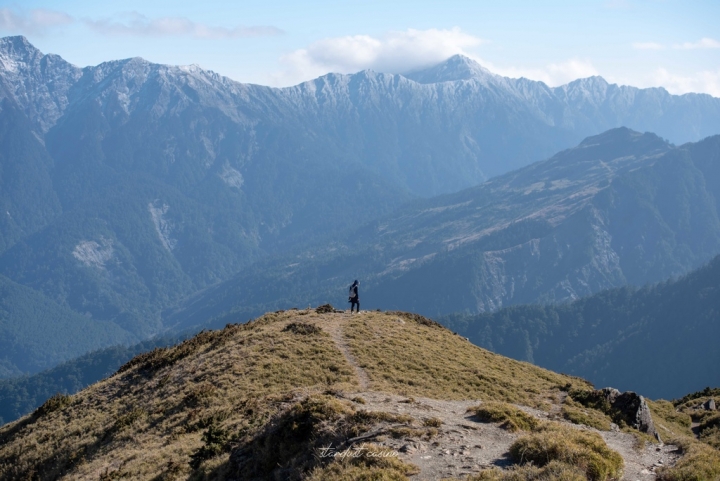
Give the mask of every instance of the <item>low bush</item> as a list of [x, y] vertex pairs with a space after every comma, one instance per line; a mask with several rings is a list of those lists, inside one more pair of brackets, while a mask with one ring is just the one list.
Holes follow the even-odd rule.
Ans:
[[70, 405], [72, 401], [72, 397], [64, 394], [59, 393], [52, 396], [35, 411], [34, 416], [42, 416], [61, 409]]
[[565, 419], [575, 424], [584, 425], [600, 430], [607, 431], [611, 430], [611, 420], [606, 414], [591, 408], [584, 408], [568, 398], [562, 407], [562, 414]]
[[720, 452], [704, 444], [692, 441], [688, 441], [681, 446], [684, 452], [684, 454], [673, 467], [659, 469], [657, 473], [657, 481], [707, 481], [720, 479]]
[[229, 444], [230, 436], [226, 430], [216, 425], [211, 425], [203, 434], [202, 438], [203, 444], [196, 452], [192, 454], [190, 464], [193, 469], [198, 469], [203, 461], [217, 456], [229, 450]]
[[349, 456], [338, 456], [329, 464], [323, 467], [319, 467], [312, 471], [306, 481], [323, 481], [327, 480], [342, 481], [370, 480], [375, 481], [407, 481], [410, 475], [418, 474], [420, 470], [415, 466], [402, 461], [397, 457], [397, 453], [386, 448], [371, 444], [364, 444], [353, 450]]
[[304, 335], [310, 335], [319, 333], [322, 330], [316, 326], [312, 324], [305, 323], [299, 322], [290, 322], [283, 330], [283, 332], [291, 332], [295, 334]]
[[712, 446], [717, 449], [720, 449], [720, 414], [715, 414], [714, 416], [704, 419], [698, 428], [700, 440]]
[[516, 407], [510, 404], [502, 402], [486, 402], [481, 405], [469, 409], [468, 412], [474, 413], [480, 421], [486, 422], [501, 423], [500, 426], [505, 429], [514, 432], [521, 430], [527, 431], [531, 431], [537, 428], [540, 424], [539, 420]]
[[593, 432], [581, 431], [553, 423], [544, 423], [536, 432], [522, 437], [515, 441], [510, 448], [510, 455], [514, 462], [521, 464], [531, 463], [542, 468], [554, 460], [581, 469], [590, 481], [603, 481], [620, 477], [623, 466], [623, 460], [620, 454], [610, 449], [599, 434]]
[[506, 470], [495, 468], [484, 470], [480, 473], [469, 477], [466, 481], [586, 481], [587, 479], [583, 470], [575, 466], [555, 460], [541, 467], [531, 465], [521, 466], [515, 466]]

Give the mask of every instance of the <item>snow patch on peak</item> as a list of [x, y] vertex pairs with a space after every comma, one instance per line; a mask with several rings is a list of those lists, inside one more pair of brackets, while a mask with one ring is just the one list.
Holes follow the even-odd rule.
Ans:
[[474, 79], [489, 79], [497, 76], [475, 61], [467, 57], [460, 55], [454, 55], [443, 62], [439, 64], [429, 68], [404, 74], [405, 77], [419, 83], [427, 84]]
[[95, 267], [101, 269], [105, 268], [105, 263], [113, 257], [114, 252], [112, 240], [101, 237], [99, 242], [87, 240], [81, 240], [75, 247], [72, 253], [73, 256], [85, 265], [89, 267]]
[[178, 69], [184, 72], [189, 73], [195, 74], [200, 73], [204, 73], [204, 70], [197, 64], [189, 64], [191, 65], [186, 65], [178, 66]]
[[5, 71], [14, 73], [18, 71], [18, 62], [12, 57], [8, 55], [3, 51], [0, 50], [0, 68]]
[[156, 200], [148, 204], [148, 210], [159, 238], [164, 248], [169, 251], [173, 250], [177, 244], [177, 240], [172, 238], [171, 234], [173, 226], [171, 222], [163, 216], [169, 211], [169, 205], [165, 203], [161, 203], [157, 198]]

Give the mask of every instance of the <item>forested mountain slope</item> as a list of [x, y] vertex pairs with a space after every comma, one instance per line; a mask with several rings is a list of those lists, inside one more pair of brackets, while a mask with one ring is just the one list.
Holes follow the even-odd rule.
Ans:
[[525, 360], [550, 369], [584, 377], [599, 386], [612, 385], [620, 389], [644, 392], [651, 396], [669, 399], [681, 397], [684, 393], [720, 384], [720, 299], [720, 257], [716, 257], [707, 265], [681, 278], [637, 289], [628, 287], [610, 290], [563, 305], [523, 305], [475, 316], [449, 316], [441, 320], [443, 324], [469, 338], [473, 343], [520, 360]]
[[344, 302], [345, 286], [355, 278], [361, 279], [361, 304], [364, 308], [405, 309], [436, 316], [455, 312], [482, 313], [513, 304], [570, 301], [605, 289], [630, 284], [639, 286], [687, 273], [720, 253], [720, 182], [715, 181], [720, 163], [720, 135], [676, 148], [651, 133], [642, 134], [626, 129], [613, 129], [543, 161], [460, 192], [417, 202], [359, 229], [339, 242], [295, 256], [257, 265], [190, 300], [184, 309], [167, 316], [167, 323], [186, 327], [233, 309], [250, 317], [259, 311], [324, 302]]

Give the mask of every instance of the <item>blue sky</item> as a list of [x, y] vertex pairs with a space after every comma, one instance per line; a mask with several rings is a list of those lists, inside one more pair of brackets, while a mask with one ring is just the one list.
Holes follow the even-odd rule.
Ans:
[[346, 73], [367, 69], [397, 73], [432, 65], [456, 53], [466, 54], [498, 74], [542, 80], [553, 86], [591, 75], [601, 75], [611, 82], [640, 86], [663, 86], [673, 93], [704, 92], [720, 97], [720, 4], [717, 0], [698, 1], [650, 0], [524, 1], [375, 1], [309, 0], [304, 2], [276, 1], [149, 1], [25, 0], [21, 2], [0, 0], [0, 36], [22, 34], [45, 53], [55, 53], [81, 67], [109, 60], [139, 56], [158, 63], [182, 65], [197, 64], [239, 81], [278, 86], [292, 85], [332, 71]]

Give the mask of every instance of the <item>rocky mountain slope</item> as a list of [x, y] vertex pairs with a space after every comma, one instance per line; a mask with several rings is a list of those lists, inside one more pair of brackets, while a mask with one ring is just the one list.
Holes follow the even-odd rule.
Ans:
[[[719, 197], [720, 137], [712, 137], [698, 143], [674, 147], [653, 134], [617, 129], [584, 140], [581, 144], [542, 161], [461, 192], [417, 202], [366, 225], [339, 242], [295, 256], [260, 264], [190, 300], [184, 310], [167, 315], [166, 324], [188, 327], [230, 310], [251, 317], [265, 310], [325, 302], [344, 302], [345, 284], [355, 278], [361, 279], [361, 302], [367, 308], [411, 310], [434, 316], [457, 312], [478, 313], [516, 304], [573, 300], [605, 289], [630, 284], [639, 286], [683, 274], [701, 265], [720, 252]], [[222, 315], [214, 322], [222, 326]]]
[[[593, 397], [605, 395], [579, 378], [565, 376], [485, 351], [433, 322], [412, 314], [369, 312], [352, 315], [326, 307], [269, 314], [246, 325], [229, 325], [221, 331], [205, 332], [174, 347], [155, 350], [134, 358], [114, 375], [72, 396], [54, 396], [30, 416], [0, 428], [0, 479], [225, 479], [466, 479], [505, 479], [557, 477], [595, 480], [652, 478], [653, 473], [667, 480], [720, 475], [720, 452], [692, 438], [689, 414], [677, 413], [669, 402], [649, 402], [634, 394], [628, 394], [645, 412], [642, 423], [651, 423], [667, 444], [658, 445], [653, 438], [633, 427], [631, 419], [592, 404]], [[347, 449], [353, 456], [332, 456]]]
[[518, 306], [476, 316], [449, 316], [440, 320], [443, 324], [467, 337], [475, 344], [516, 359], [525, 360], [550, 369], [584, 377], [599, 385], [611, 384], [621, 389], [638, 391], [654, 397], [678, 398], [685, 393], [699, 390], [709, 385], [720, 385], [720, 347], [716, 341], [720, 334], [720, 256], [707, 265], [681, 278], [637, 289], [621, 288], [610, 290], [563, 305]]

